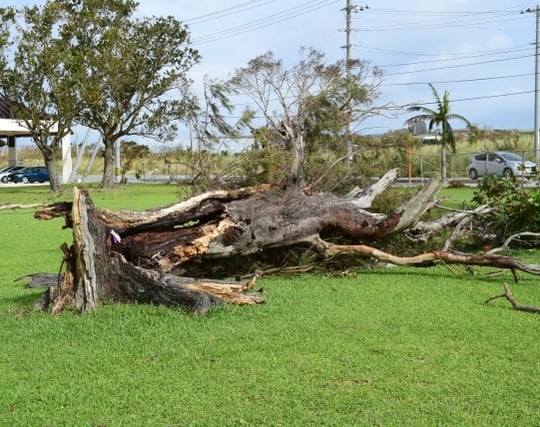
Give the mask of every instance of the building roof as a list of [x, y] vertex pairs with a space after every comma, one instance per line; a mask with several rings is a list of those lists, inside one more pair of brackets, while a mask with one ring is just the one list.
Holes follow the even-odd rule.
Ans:
[[[31, 137], [32, 135], [22, 119], [17, 119], [13, 114], [10, 103], [0, 95], [0, 138], [13, 137]], [[57, 134], [56, 124], [53, 124], [50, 130], [50, 134]]]
[[10, 136], [21, 137], [27, 137], [31, 136], [31, 135], [27, 128], [14, 118], [10, 103], [4, 98], [0, 95], [0, 138], [6, 138]]

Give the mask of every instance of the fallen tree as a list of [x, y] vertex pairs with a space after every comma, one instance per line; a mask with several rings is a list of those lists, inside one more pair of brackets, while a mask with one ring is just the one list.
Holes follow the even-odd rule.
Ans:
[[260, 272], [255, 272], [245, 281], [232, 281], [196, 279], [189, 272], [206, 267], [209, 271], [219, 262], [226, 262], [237, 256], [257, 256], [269, 251], [295, 247], [310, 250], [322, 259], [334, 257], [340, 253], [352, 252], [393, 264], [419, 266], [428, 266], [440, 263], [489, 266], [540, 274], [539, 267], [524, 265], [509, 257], [459, 254], [446, 251], [437, 251], [411, 257], [399, 257], [362, 244], [340, 244], [330, 240], [340, 236], [344, 241], [367, 242], [405, 230], [418, 223], [419, 218], [435, 203], [434, 198], [440, 187], [438, 182], [433, 181], [395, 211], [386, 215], [366, 210], [377, 196], [386, 190], [398, 175], [393, 169], [365, 191], [355, 190], [343, 198], [328, 194], [308, 194], [297, 187], [282, 189], [265, 186], [232, 190], [210, 191], [171, 205], [139, 212], [123, 210], [116, 212], [94, 206], [88, 191], [75, 188], [72, 203], [63, 202], [50, 205], [35, 214], [36, 218], [47, 219], [64, 216], [66, 220], [66, 227], [73, 228], [73, 245], [62, 244], [64, 271], [61, 275], [33, 276], [40, 284], [48, 287], [38, 306], [57, 314], [70, 305], [83, 312], [91, 311], [103, 301], [127, 302], [134, 301], [183, 307], [194, 313], [203, 314], [213, 305], [229, 302], [239, 304], [257, 304], [265, 301], [261, 293], [253, 291]]

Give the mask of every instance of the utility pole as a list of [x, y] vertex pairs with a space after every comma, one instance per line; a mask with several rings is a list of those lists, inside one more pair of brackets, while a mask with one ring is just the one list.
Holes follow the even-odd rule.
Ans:
[[535, 13], [536, 17], [535, 34], [536, 32], [535, 51], [535, 94], [534, 117], [534, 158], [536, 163], [540, 164], [540, 150], [539, 146], [540, 134], [540, 83], [539, 79], [540, 67], [540, 7], [537, 5], [535, 9], [529, 8], [520, 13]]
[[[368, 5], [357, 6], [353, 4], [352, 0], [346, 0], [345, 15], [346, 13], [346, 30], [345, 28], [346, 37], [345, 52], [345, 61], [346, 75], [348, 90], [350, 90], [350, 83], [352, 72], [352, 51], [351, 34], [353, 30], [352, 27], [352, 13], [369, 9]], [[349, 108], [349, 116], [347, 122], [347, 129], [346, 133], [347, 143], [347, 161], [351, 162], [353, 158], [353, 152], [351, 140], [351, 118], [352, 114]]]
[[352, 22], [352, 17], [353, 7], [352, 0], [346, 0], [346, 9], [345, 7], [346, 15], [346, 42], [345, 46], [346, 52], [346, 68], [347, 78], [349, 78], [351, 73], [352, 57], [352, 46], [351, 42]]

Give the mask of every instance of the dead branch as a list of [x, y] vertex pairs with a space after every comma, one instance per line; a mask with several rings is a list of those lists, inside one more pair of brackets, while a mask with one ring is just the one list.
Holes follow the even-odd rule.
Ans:
[[66, 217], [71, 214], [72, 206], [72, 202], [58, 202], [53, 204], [43, 205], [45, 209], [43, 209], [34, 213], [34, 218], [42, 220], [48, 220], [59, 217]]
[[28, 288], [43, 288], [56, 287], [61, 282], [62, 276], [58, 274], [48, 273], [35, 273], [33, 274], [29, 274], [16, 278], [15, 281], [20, 281], [30, 279], [30, 282], [25, 286]]
[[0, 210], [5, 210], [12, 209], [10, 210], [23, 209], [27, 209], [43, 207], [47, 205], [48, 204], [43, 203], [31, 204], [26, 205], [22, 204], [18, 204], [4, 203], [5, 204], [0, 204]]
[[540, 233], [532, 232], [522, 232], [515, 234], [508, 237], [503, 243], [500, 247], [494, 248], [489, 251], [486, 252], [487, 255], [491, 255], [497, 253], [508, 250], [511, 242], [515, 240], [519, 240], [523, 237], [529, 237], [540, 238]]
[[403, 213], [400, 217], [399, 222], [393, 230], [393, 233], [403, 231], [419, 221], [420, 217], [432, 207], [433, 200], [436, 194], [440, 189], [442, 184], [441, 184], [440, 180], [433, 180], [400, 208]]
[[[419, 221], [409, 228], [406, 231], [408, 237], [413, 241], [419, 240], [419, 235], [421, 241], [426, 241], [432, 234], [449, 227], [455, 227], [456, 225], [461, 223], [459, 232], [467, 222], [474, 217], [485, 215], [494, 209], [486, 205], [482, 205], [471, 211], [456, 210], [447, 208], [443, 210], [450, 210], [450, 213], [434, 221], [430, 222]], [[459, 235], [457, 233], [449, 239], [449, 242], [444, 246], [445, 251], [449, 246]], [[441, 208], [438, 204], [436, 208]]]
[[[394, 265], [422, 267], [432, 266], [443, 263], [448, 264], [457, 264], [472, 265], [505, 269], [510, 269], [513, 273], [517, 270], [526, 272], [535, 275], [540, 275], [540, 266], [524, 264], [511, 257], [467, 254], [444, 251], [435, 251], [414, 256], [406, 257], [396, 256], [372, 247], [364, 245], [329, 245], [326, 251], [328, 255], [335, 255], [341, 252], [356, 252]], [[513, 277], [517, 282], [517, 276]]]
[[361, 189], [356, 187], [346, 195], [347, 198], [352, 199], [355, 206], [360, 209], [365, 209], [371, 207], [374, 199], [385, 191], [398, 177], [398, 169], [392, 169], [386, 173], [372, 185], [367, 189]]
[[505, 293], [500, 295], [493, 296], [489, 298], [485, 301], [485, 305], [496, 299], [500, 298], [504, 298], [508, 300], [511, 304], [514, 309], [518, 311], [522, 311], [532, 313], [540, 313], [540, 307], [532, 306], [528, 306], [522, 305], [517, 302], [510, 289], [508, 285], [505, 282], [504, 287]]

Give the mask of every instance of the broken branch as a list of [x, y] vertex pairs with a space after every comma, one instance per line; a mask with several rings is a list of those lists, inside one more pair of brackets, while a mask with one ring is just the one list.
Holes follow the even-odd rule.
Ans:
[[505, 294], [498, 295], [488, 298], [485, 302], [485, 305], [492, 301], [499, 298], [504, 298], [510, 302], [512, 306], [515, 310], [533, 313], [540, 313], [540, 307], [530, 306], [521, 305], [521, 304], [517, 302], [510, 289], [508, 285], [505, 282], [504, 286]]

